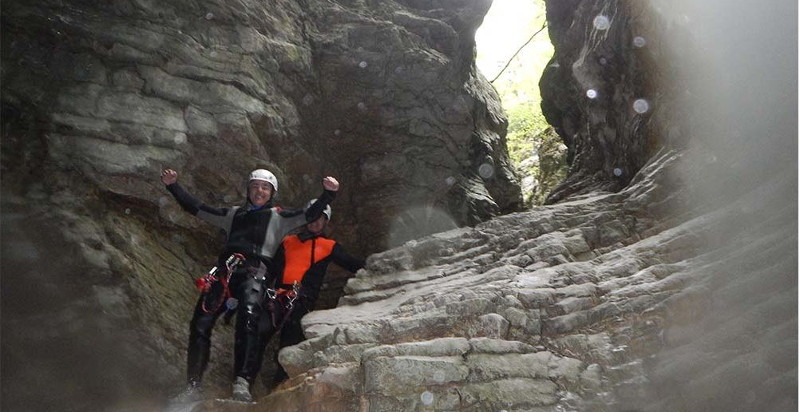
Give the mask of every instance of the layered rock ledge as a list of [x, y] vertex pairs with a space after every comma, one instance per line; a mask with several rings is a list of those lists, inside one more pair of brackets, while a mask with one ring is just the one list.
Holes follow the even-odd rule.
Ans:
[[[794, 227], [779, 227], [790, 207], [761, 222], [752, 221], [753, 209], [781, 196], [781, 181], [752, 192], [722, 209], [664, 220], [659, 214], [679, 206], [686, 191], [673, 191], [669, 172], [682, 163], [679, 154], [664, 152], [647, 165], [621, 193], [595, 193], [572, 201], [500, 217], [474, 227], [440, 233], [370, 257], [367, 267], [349, 281], [338, 308], [310, 313], [302, 322], [309, 340], [281, 351], [280, 360], [293, 379], [260, 402], [266, 410], [460, 410], [556, 411], [571, 410], [720, 410], [726, 405], [752, 410], [765, 405], [770, 411], [797, 401], [789, 395], [796, 385], [796, 364], [782, 361], [796, 359], [795, 316], [789, 311], [797, 290], [783, 287], [797, 261], [786, 251], [796, 235]], [[747, 335], [752, 345], [725, 344], [748, 328], [759, 332]], [[753, 274], [746, 267], [772, 262]], [[747, 298], [753, 304], [742, 306], [738, 300]], [[747, 258], [757, 251], [758, 261]], [[732, 229], [732, 220], [743, 224]]]

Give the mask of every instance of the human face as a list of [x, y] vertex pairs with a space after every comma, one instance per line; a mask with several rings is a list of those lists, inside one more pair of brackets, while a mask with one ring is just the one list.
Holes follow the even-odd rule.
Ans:
[[321, 233], [325, 229], [327, 222], [328, 218], [324, 215], [316, 220], [307, 224], [307, 230], [311, 233], [317, 235]]
[[268, 203], [271, 198], [273, 192], [272, 185], [268, 182], [257, 180], [253, 180], [248, 183], [248, 197], [251, 203], [252, 204], [257, 207], [262, 207]]

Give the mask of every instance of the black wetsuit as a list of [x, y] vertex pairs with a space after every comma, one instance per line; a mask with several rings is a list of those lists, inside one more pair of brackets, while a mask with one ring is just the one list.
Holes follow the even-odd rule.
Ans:
[[[258, 331], [260, 319], [264, 312], [263, 306], [265, 289], [264, 285], [265, 279], [274, 277], [267, 272], [273, 267], [272, 260], [282, 238], [292, 230], [320, 217], [327, 204], [333, 200], [335, 192], [326, 190], [307, 210], [282, 210], [272, 206], [271, 202], [260, 208], [254, 208], [249, 203], [243, 207], [215, 208], [207, 206], [184, 190], [178, 183], [166, 186], [184, 210], [226, 231], [225, 247], [217, 259], [223, 268], [224, 262], [232, 253], [242, 253], [246, 259], [245, 263], [234, 271], [230, 279], [229, 290], [238, 303], [235, 333], [234, 362], [234, 375], [245, 378], [252, 384], [261, 366], [262, 350]], [[210, 342], [213, 326], [220, 315], [226, 311], [225, 305], [214, 306], [210, 311], [208, 305], [204, 306], [204, 296], [200, 296], [191, 321], [187, 361], [187, 379], [192, 384], [198, 384], [206, 368], [210, 354]]]
[[[292, 291], [294, 282], [298, 281], [300, 285], [297, 297], [289, 311], [281, 299], [269, 301], [267, 307], [270, 316], [262, 318], [262, 349], [274, 333], [280, 328], [280, 336], [279, 349], [302, 342], [305, 338], [301, 325], [301, 318], [313, 309], [320, 292], [329, 263], [332, 262], [353, 273], [364, 267], [365, 262], [350, 255], [334, 240], [305, 231], [299, 234], [287, 236], [282, 242], [274, 257], [275, 272], [277, 275], [272, 283], [275, 290]], [[287, 377], [285, 370], [276, 360], [278, 367], [273, 383], [278, 383]]]

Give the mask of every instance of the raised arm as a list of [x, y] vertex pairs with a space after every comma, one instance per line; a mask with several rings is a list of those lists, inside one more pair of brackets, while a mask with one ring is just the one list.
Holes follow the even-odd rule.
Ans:
[[186, 191], [178, 182], [178, 172], [172, 169], [164, 169], [161, 173], [161, 181], [165, 184], [167, 189], [173, 196], [182, 208], [186, 211], [210, 223], [227, 231], [229, 227], [232, 214], [232, 210], [228, 208], [215, 208], [206, 205]]
[[322, 195], [318, 197], [316, 201], [305, 211], [306, 222], [312, 222], [321, 217], [327, 205], [333, 201], [340, 186], [338, 180], [331, 176], [327, 176], [323, 179], [322, 183], [324, 191]]

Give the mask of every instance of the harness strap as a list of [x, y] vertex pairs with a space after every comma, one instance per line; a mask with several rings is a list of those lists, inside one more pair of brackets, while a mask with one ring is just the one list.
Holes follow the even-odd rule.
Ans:
[[302, 286], [299, 282], [295, 282], [290, 288], [280, 287], [276, 289], [267, 289], [266, 295], [269, 299], [268, 306], [270, 308], [272, 324], [275, 328], [280, 329], [288, 320], [294, 308], [294, 302], [299, 297], [299, 293]]
[[227, 259], [225, 263], [227, 275], [221, 277], [217, 275], [219, 266], [216, 266], [210, 270], [208, 274], [200, 278], [195, 282], [198, 287], [209, 285], [208, 287], [213, 287], [214, 282], [219, 282], [222, 286], [223, 292], [218, 302], [214, 303], [213, 308], [209, 308], [206, 304], [206, 300], [202, 300], [201, 309], [206, 313], [214, 313], [232, 296], [229, 287], [229, 283], [232, 275], [235, 268], [241, 265], [245, 261], [245, 257], [242, 254], [234, 253]]

